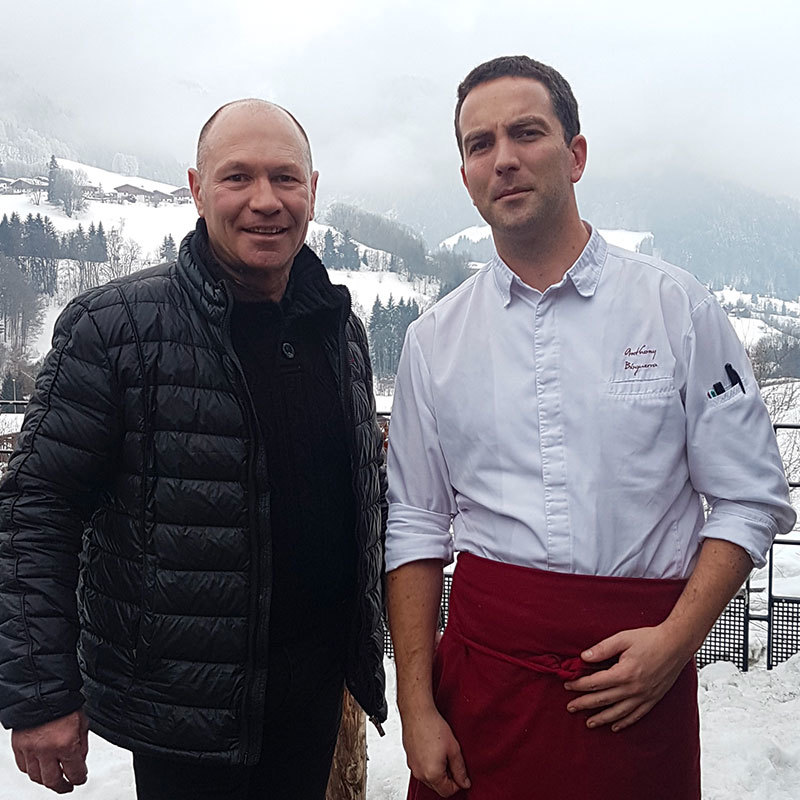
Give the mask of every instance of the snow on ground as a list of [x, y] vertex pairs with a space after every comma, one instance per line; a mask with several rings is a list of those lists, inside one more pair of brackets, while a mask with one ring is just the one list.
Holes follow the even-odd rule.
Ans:
[[332, 283], [346, 285], [352, 296], [354, 309], [366, 323], [371, 313], [375, 298], [379, 297], [382, 304], [385, 306], [391, 296], [396, 304], [402, 299], [407, 303], [414, 299], [422, 310], [426, 309], [433, 301], [434, 297], [431, 293], [433, 289], [438, 290], [438, 282], [432, 282], [426, 287], [424, 282], [412, 282], [396, 273], [385, 271], [369, 271], [327, 270]]
[[741, 674], [733, 665], [723, 662], [708, 665], [700, 673], [699, 697], [701, 714], [703, 789], [704, 800], [729, 800], [733, 798], [747, 798], [751, 800], [796, 800], [800, 794], [800, 740], [797, 735], [800, 716], [800, 653], [771, 671], [757, 669]]
[[730, 321], [743, 345], [748, 349], [753, 347], [763, 336], [777, 332], [777, 330], [759, 318], [729, 316]]
[[[396, 273], [385, 271], [373, 271], [327, 270], [332, 283], [346, 285], [351, 294], [354, 310], [366, 324], [377, 296], [385, 306], [391, 296], [396, 304], [402, 299], [407, 303], [413, 300], [417, 302], [421, 311], [430, 306], [438, 293], [439, 283], [434, 280], [415, 279], [411, 281]], [[32, 345], [33, 350], [43, 356], [50, 350], [54, 325], [64, 306], [51, 305], [46, 310], [40, 334]]]
[[58, 317], [63, 310], [63, 306], [56, 304], [51, 304], [46, 309], [43, 317], [41, 331], [31, 347], [34, 352], [44, 355], [51, 349], [53, 331], [55, 323]]
[[[653, 239], [653, 233], [644, 231], [632, 231], [621, 229], [612, 230], [598, 229], [598, 231], [609, 243], [637, 253], [647, 242], [652, 249]], [[487, 225], [475, 225], [467, 228], [443, 240], [439, 246], [443, 248], [453, 249], [462, 238], [475, 243], [491, 237], [491, 228]]]
[[487, 225], [475, 225], [467, 228], [451, 236], [440, 242], [439, 247], [442, 248], [453, 249], [462, 238], [475, 243], [479, 242], [491, 236], [491, 228]]
[[0, 413], [0, 435], [15, 433], [21, 430], [24, 414], [16, 413]]
[[135, 240], [141, 247], [144, 255], [154, 258], [166, 235], [171, 234], [177, 244], [195, 226], [197, 214], [193, 203], [174, 203], [164, 202], [155, 207], [140, 200], [134, 203], [125, 202], [121, 203], [87, 200], [85, 208], [68, 218], [61, 209], [47, 203], [44, 198], [39, 206], [24, 195], [0, 195], [0, 219], [6, 214], [18, 213], [23, 220], [30, 214], [49, 217], [57, 231], [64, 233], [75, 230], [80, 223], [86, 231], [92, 222], [96, 227], [101, 221], [107, 233], [112, 228], [122, 229], [123, 237]]
[[740, 301], [747, 306], [751, 303], [752, 293], [729, 287], [715, 291], [715, 294], [720, 303], [734, 306]]
[[[91, 223], [97, 224], [101, 222], [106, 230], [123, 227], [123, 235], [137, 242], [142, 248], [144, 256], [154, 258], [166, 235], [171, 234], [177, 244], [193, 226], [198, 218], [193, 203], [163, 202], [156, 208], [140, 199], [136, 202], [102, 202], [98, 200], [87, 200], [85, 208], [69, 217], [64, 214], [63, 210], [46, 202], [46, 195], [38, 206], [27, 194], [1, 194], [0, 199], [0, 219], [6, 214], [18, 213], [23, 220], [30, 214], [48, 216], [57, 230], [62, 233], [74, 230], [80, 223], [86, 231]], [[84, 171], [91, 186], [102, 187], [104, 192], [112, 192], [115, 187], [128, 184], [151, 191], [158, 190], [168, 194], [179, 187], [144, 178], [131, 177], [65, 159], [57, 159], [60, 166], [66, 169]]]
[[[60, 168], [73, 171], [81, 171], [86, 175], [87, 184], [101, 189], [105, 192], [109, 192], [122, 185], [131, 185], [149, 191], [157, 190], [169, 194], [180, 187], [137, 176], [125, 176], [121, 174], [62, 158], [57, 158], [56, 160]], [[188, 180], [184, 185], [188, 187]]]
[[376, 410], [378, 414], [390, 414], [392, 409], [393, 399], [393, 395], [376, 395], [375, 397], [376, 403]]
[[[728, 800], [745, 796], [749, 800], [796, 800], [800, 795], [800, 740], [796, 735], [800, 714], [800, 658], [800, 653], [771, 671], [759, 668], [741, 674], [733, 665], [723, 662], [709, 665], [699, 672], [699, 700], [701, 719], [703, 800]], [[387, 695], [390, 700], [390, 716], [385, 726], [386, 736], [381, 738], [368, 723], [368, 771], [367, 800], [401, 800], [406, 796], [407, 776], [398, 715], [394, 700], [395, 687], [394, 664], [387, 660]], [[130, 754], [92, 735], [90, 739], [89, 782], [72, 795], [79, 800], [135, 800]], [[0, 800], [47, 800], [53, 793], [31, 783], [15, 766], [9, 742], [9, 732], [0, 733]]]
[[[787, 544], [787, 542], [799, 542], [798, 535], [796, 532], [786, 536], [778, 536], [773, 550], [774, 556], [773, 579], [773, 594], [783, 596], [800, 597], [800, 543], [794, 544]], [[753, 574], [751, 581], [752, 586], [767, 586], [768, 571], [765, 567]]]
[[628, 250], [634, 252], [639, 252], [645, 244], [649, 244], [649, 252], [652, 252], [653, 236], [652, 232], [638, 231], [633, 231], [622, 229], [598, 229], [598, 231], [608, 243]]

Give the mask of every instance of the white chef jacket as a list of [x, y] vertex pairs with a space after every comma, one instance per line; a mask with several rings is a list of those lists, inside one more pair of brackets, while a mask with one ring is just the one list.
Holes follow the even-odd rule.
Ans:
[[[789, 531], [796, 520], [772, 426], [742, 345], [716, 299], [689, 273], [656, 259], [611, 246], [594, 230], [583, 252], [561, 281], [542, 293], [524, 284], [498, 256], [409, 326], [398, 371], [391, 419], [388, 464], [390, 506], [386, 548], [386, 570], [420, 559], [452, 560], [455, 549], [503, 562], [562, 572], [615, 576], [681, 578], [690, 575], [703, 538], [725, 539], [743, 547], [760, 567], [776, 533]], [[701, 493], [712, 508], [705, 520]]]

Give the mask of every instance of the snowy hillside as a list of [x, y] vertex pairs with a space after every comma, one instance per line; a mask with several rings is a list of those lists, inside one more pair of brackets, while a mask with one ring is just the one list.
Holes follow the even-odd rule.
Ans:
[[86, 177], [86, 184], [105, 191], [109, 192], [118, 186], [126, 184], [150, 191], [157, 190], [169, 194], [180, 187], [136, 176], [124, 175], [62, 158], [58, 158], [57, 163], [60, 168], [76, 172], [83, 172]]
[[[193, 202], [162, 202], [155, 206], [142, 200], [116, 202], [87, 199], [85, 208], [68, 218], [61, 209], [25, 194], [0, 194], [0, 217], [16, 212], [23, 220], [30, 214], [48, 216], [60, 233], [72, 232], [80, 223], [86, 231], [92, 223], [102, 222], [106, 232], [114, 228], [140, 245], [146, 263], [157, 263], [159, 248], [168, 234], [178, 243], [195, 224], [197, 217]], [[411, 281], [388, 270], [393, 254], [354, 242], [364, 268], [354, 271], [330, 270], [332, 281], [346, 284], [351, 291], [357, 312], [367, 320], [376, 297], [385, 305], [391, 296], [394, 300], [416, 301], [423, 310], [438, 296], [439, 284], [432, 279]], [[755, 296], [727, 288], [715, 293], [726, 309], [738, 334], [745, 345], [750, 348], [764, 336], [794, 325], [800, 320], [800, 303]], [[145, 190], [171, 193], [176, 187], [155, 181], [100, 169], [65, 159], [58, 159], [61, 167], [84, 172], [87, 183], [108, 193], [118, 186], [129, 184]], [[441, 246], [451, 249], [471, 245], [484, 248], [484, 254], [493, 250], [489, 225], [477, 225], [465, 229], [442, 241]], [[600, 230], [609, 242], [631, 250], [652, 251], [653, 235], [648, 231]], [[322, 254], [326, 233], [330, 232], [337, 244], [341, 243], [344, 234], [329, 226], [311, 222], [306, 240], [317, 253]], [[53, 321], [60, 309], [50, 309], [36, 349], [40, 352], [48, 350]]]
[[[24, 220], [29, 214], [49, 217], [58, 232], [63, 233], [75, 230], [79, 223], [86, 231], [90, 224], [102, 222], [106, 231], [116, 228], [121, 230], [123, 236], [134, 240], [141, 246], [143, 253], [153, 261], [157, 260], [157, 252], [166, 235], [172, 235], [175, 242], [179, 242], [188, 231], [194, 227], [197, 217], [193, 203], [162, 203], [157, 207], [141, 202], [129, 203], [104, 202], [88, 199], [84, 209], [67, 218], [62, 209], [49, 205], [44, 197], [38, 205], [27, 195], [0, 194], [0, 220], [4, 214], [10, 215], [15, 212]], [[114, 185], [120, 185], [131, 180], [117, 175], [118, 182]]]
[[[38, 203], [28, 194], [0, 194], [0, 215], [16, 213], [24, 220], [29, 214], [48, 216], [59, 233], [73, 231], [80, 223], [86, 231], [91, 224], [102, 223], [106, 231], [117, 227], [125, 238], [133, 240], [141, 246], [146, 264], [159, 262], [158, 250], [168, 234], [178, 243], [196, 225], [197, 215], [193, 202], [162, 202], [155, 206], [141, 200], [116, 202], [87, 198], [85, 208], [69, 217], [58, 207], [51, 205], [42, 197]], [[352, 296], [354, 309], [367, 322], [376, 297], [385, 305], [391, 297], [394, 301], [416, 301], [422, 311], [433, 303], [439, 292], [439, 282], [431, 278], [410, 280], [389, 270], [393, 254], [353, 241], [363, 266], [360, 270], [329, 270], [331, 281], [348, 286]], [[64, 159], [57, 159], [60, 167], [85, 173], [87, 183], [107, 193], [119, 186], [126, 184], [150, 191], [156, 190], [168, 194], [178, 187], [142, 178], [127, 176]], [[338, 245], [344, 236], [334, 228], [311, 221], [306, 241], [318, 254], [322, 254], [325, 235], [329, 231]], [[41, 354], [49, 350], [53, 325], [63, 306], [47, 309], [42, 332], [33, 348]]]
[[750, 348], [758, 342], [762, 337], [771, 333], [775, 333], [776, 329], [771, 326], [761, 319], [749, 318], [743, 318], [731, 316], [730, 320], [740, 340], [746, 348]]
[[[644, 231], [632, 231], [621, 229], [612, 230], [598, 229], [600, 234], [611, 244], [636, 252], [643, 252], [652, 253], [653, 233]], [[477, 244], [491, 238], [491, 229], [487, 224], [469, 227], [441, 241], [438, 246], [452, 250], [459, 246], [468, 247], [470, 243]]]
[[[784, 300], [763, 295], [757, 296], [727, 287], [714, 293], [728, 313], [735, 330], [746, 348], [751, 348], [764, 336], [778, 333], [791, 327], [800, 326], [800, 302]], [[490, 228], [487, 224], [469, 227], [441, 241], [439, 247], [464, 251], [474, 247], [476, 253], [482, 253], [484, 258], [488, 258], [487, 253], [492, 252]], [[636, 252], [653, 254], [654, 236], [651, 232], [620, 229], [598, 229], [600, 234], [611, 244]]]
[[488, 239], [491, 235], [491, 231], [488, 225], [478, 225], [469, 227], [451, 236], [440, 242], [439, 246], [443, 248], [454, 249], [461, 241], [475, 243]]

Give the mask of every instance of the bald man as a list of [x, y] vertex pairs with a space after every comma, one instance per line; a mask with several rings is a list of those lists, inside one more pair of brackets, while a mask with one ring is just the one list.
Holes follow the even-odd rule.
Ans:
[[261, 100], [243, 100], [221, 107], [203, 128], [189, 181], [200, 219], [183, 241], [177, 260], [98, 287], [76, 298], [61, 315], [0, 494], [0, 720], [11, 733], [16, 763], [31, 779], [61, 794], [86, 781], [87, 729], [132, 752], [138, 798], [171, 800], [213, 798], [323, 799], [338, 730], [344, 684], [378, 725], [385, 717], [381, 614], [385, 477], [365, 333], [344, 287], [331, 285], [322, 263], [303, 243], [313, 215], [317, 180], [306, 133], [287, 111]]

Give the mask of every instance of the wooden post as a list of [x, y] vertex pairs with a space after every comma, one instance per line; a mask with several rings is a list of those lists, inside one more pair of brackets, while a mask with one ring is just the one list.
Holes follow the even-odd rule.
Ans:
[[[345, 688], [341, 724], [326, 793], [326, 800], [366, 800], [366, 782], [367, 760], [366, 737], [366, 715]], [[388, 419], [384, 417], [378, 421], [384, 436], [384, 450], [386, 449], [388, 433]]]
[[343, 703], [342, 719], [325, 800], [366, 800], [366, 715], [345, 688]]

